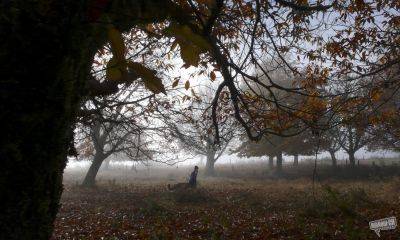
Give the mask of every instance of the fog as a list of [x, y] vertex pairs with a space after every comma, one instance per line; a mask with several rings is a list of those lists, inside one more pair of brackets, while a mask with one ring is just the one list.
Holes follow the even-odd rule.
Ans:
[[[135, 163], [129, 160], [125, 161], [111, 161], [109, 165], [119, 168], [125, 168], [130, 169], [134, 163], [138, 168], [142, 168], [147, 169], [145, 165], [146, 163], [161, 168], [173, 169], [180, 166], [184, 166], [188, 167], [196, 165], [204, 167], [206, 163], [205, 161], [205, 157], [199, 157], [197, 156], [190, 160], [174, 164], [171, 166], [159, 163], [146, 162], [145, 164], [141, 164], [140, 161]], [[383, 150], [371, 152], [369, 152], [365, 148], [361, 149], [355, 154], [357, 159], [361, 161], [367, 159], [395, 158], [399, 158], [400, 157], [399, 153], [388, 150]], [[229, 155], [225, 154], [221, 156], [216, 165], [223, 164], [244, 164], [249, 163], [266, 161], [266, 158], [259, 157], [241, 158], [235, 155]], [[69, 156], [68, 161], [66, 168], [66, 171], [72, 171], [77, 170], [84, 171], [88, 169], [91, 163], [91, 159], [85, 160], [75, 160], [77, 159]], [[348, 157], [345, 151], [339, 150], [336, 154], [339, 161], [345, 161]], [[323, 159], [327, 161], [330, 156], [326, 151], [317, 155], [317, 157], [319, 160]], [[310, 160], [314, 160], [316, 156], [299, 156], [299, 161]], [[285, 154], [284, 159], [285, 163], [288, 164], [293, 163], [293, 156], [286, 156]]]
[[164, 240], [321, 239], [352, 240], [399, 239], [400, 233], [397, 223], [400, 212], [400, 2], [396, 0], [135, 0], [101, 0], [79, 1], [16, 0], [0, 2], [1, 75], [0, 86], [2, 129], [0, 145], [1, 174], [0, 179], [0, 240]]

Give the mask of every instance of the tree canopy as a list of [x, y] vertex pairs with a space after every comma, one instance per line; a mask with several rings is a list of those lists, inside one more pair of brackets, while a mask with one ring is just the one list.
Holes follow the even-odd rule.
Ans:
[[[56, 215], [62, 190], [62, 175], [67, 159], [68, 148], [73, 140], [73, 131], [76, 119], [92, 113], [78, 110], [86, 98], [112, 94], [138, 80], [153, 94], [168, 93], [168, 78], [175, 88], [181, 83], [181, 79], [169, 79], [167, 70], [171, 65], [165, 60], [181, 58], [183, 68], [194, 69], [195, 75], [206, 77], [218, 84], [210, 107], [216, 145], [221, 141], [221, 119], [227, 114], [233, 116], [252, 140], [259, 140], [265, 135], [289, 136], [298, 134], [308, 128], [323, 130], [331, 126], [330, 114], [346, 115], [343, 119], [349, 121], [359, 116], [351, 108], [363, 113], [378, 101], [385, 88], [399, 89], [398, 72], [400, 44], [400, 2], [396, 0], [324, 0], [320, 1], [296, 0], [252, 0], [248, 1], [234, 0], [101, 0], [35, 1], [17, 0], [1, 2], [0, 26], [2, 74], [0, 93], [2, 121], [5, 129], [0, 144], [4, 170], [0, 182], [5, 204], [0, 213], [0, 218], [10, 225], [0, 227], [0, 239], [47, 239], [51, 234], [53, 221]], [[270, 71], [282, 67], [293, 80], [293, 84], [283, 87], [271, 78]], [[111, 53], [99, 66], [106, 71], [102, 78], [92, 70], [98, 53], [105, 49]], [[293, 105], [276, 96], [276, 89], [301, 97]], [[226, 113], [220, 109], [221, 99], [229, 99], [233, 112]], [[353, 86], [351, 92], [339, 86], [345, 82]], [[385, 110], [381, 116], [391, 117], [395, 111]], [[378, 119], [368, 118], [368, 124], [379, 123]], [[183, 79], [185, 88], [190, 89], [190, 81]], [[271, 59], [278, 64], [263, 64]], [[286, 61], [285, 56], [289, 56], [293, 61]], [[261, 93], [269, 92], [267, 99]], [[297, 131], [283, 131], [289, 128]]]

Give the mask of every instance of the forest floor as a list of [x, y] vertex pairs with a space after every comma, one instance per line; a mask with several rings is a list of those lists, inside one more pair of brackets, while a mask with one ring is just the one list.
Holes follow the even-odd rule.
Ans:
[[[398, 175], [385, 178], [351, 179], [325, 179], [313, 182], [310, 177], [291, 179], [278, 178], [270, 179], [220, 177], [208, 178], [199, 177], [199, 187], [193, 190], [169, 192], [166, 188], [167, 183], [178, 182], [170, 179], [138, 179], [134, 181], [102, 180], [96, 188], [88, 189], [71, 182], [66, 183], [61, 202], [61, 207], [56, 221], [53, 239], [106, 239], [110, 240], [131, 239], [379, 239], [377, 235], [369, 229], [368, 221], [394, 216], [400, 219], [400, 177]], [[400, 227], [394, 230], [381, 231], [381, 239], [399, 239]]]

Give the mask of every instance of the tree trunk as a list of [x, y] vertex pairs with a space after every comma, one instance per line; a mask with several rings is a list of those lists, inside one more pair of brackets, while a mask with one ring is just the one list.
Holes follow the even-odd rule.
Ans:
[[215, 174], [214, 165], [216, 160], [215, 159], [215, 153], [214, 151], [210, 151], [207, 156], [206, 166], [205, 171], [205, 175], [208, 176], [214, 176]]
[[337, 166], [337, 160], [335, 155], [335, 151], [333, 151], [329, 150], [329, 151], [331, 158], [332, 163], [332, 167], [336, 168]]
[[294, 166], [298, 166], [298, 156], [299, 158], [298, 154], [295, 154], [294, 157]]
[[277, 155], [277, 162], [276, 160], [277, 164], [276, 162], [277, 168], [277, 172], [282, 172], [282, 165], [283, 161], [282, 152], [279, 152]]
[[[35, 240], [50, 239], [53, 228], [53, 223], [59, 207], [59, 201], [62, 191], [62, 175], [67, 159], [68, 146], [73, 139], [74, 123], [82, 96], [86, 94], [85, 86], [90, 75], [91, 64], [95, 53], [106, 41], [106, 30], [94, 18], [102, 12], [100, 1], [75, 0], [53, 1], [13, 0], [15, 1], [1, 1], [0, 40], [0, 70], [1, 74], [0, 87], [0, 119], [3, 123], [0, 141], [0, 157], [1, 161], [0, 188], [2, 205], [0, 209], [0, 239], [15, 240], [13, 239]], [[161, 21], [174, 14], [178, 17], [182, 15], [170, 1], [159, 0], [143, 1], [113, 1], [112, 11], [120, 14], [110, 14], [111, 21], [117, 24], [121, 30], [126, 30], [135, 24]]]
[[0, 155], [1, 163], [0, 186], [1, 199], [0, 218], [0, 239], [12, 240], [16, 239], [33, 240], [49, 239], [52, 233], [53, 225], [59, 206], [59, 201], [62, 191], [62, 175], [67, 159], [68, 145], [73, 139], [73, 126], [87, 77], [90, 73], [91, 62], [95, 51], [91, 51], [96, 46], [87, 35], [89, 31], [87, 25], [82, 26], [82, 1], [51, 2], [49, 12], [37, 1], [16, 0], [1, 3], [2, 13], [0, 24], [0, 63], [1, 80], [0, 92], [2, 131], [0, 139]]
[[[63, 1], [52, 1], [48, 5], [41, 1], [23, 0], [1, 1], [2, 14], [0, 24], [0, 63], [1, 80], [0, 85], [1, 119], [3, 123], [0, 144], [1, 172], [0, 177], [0, 187], [2, 206], [0, 210], [0, 239], [15, 239], [34, 240], [49, 239], [53, 228], [53, 222], [57, 213], [62, 189], [62, 176], [66, 161], [68, 146], [73, 137], [73, 125], [87, 78], [90, 74], [90, 69], [94, 54], [105, 42], [106, 32], [97, 25], [88, 23], [92, 17], [102, 10], [97, 6], [89, 6], [88, 1], [67, 0]], [[126, 30], [136, 23], [134, 17], [140, 15], [140, 22], [152, 22], [166, 18], [172, 10], [169, 1], [123, 1], [122, 14], [113, 15], [115, 22], [121, 24]]]
[[271, 170], [273, 167], [273, 160], [274, 156], [273, 155], [269, 155], [269, 158], [268, 165]]
[[106, 158], [106, 156], [101, 152], [98, 153], [96, 152], [91, 165], [86, 175], [82, 184], [82, 186], [89, 187], [94, 187], [95, 185], [95, 180], [98, 172], [102, 164]]
[[348, 152], [350, 165], [352, 167], [355, 167], [355, 153], [354, 151], [350, 151]]

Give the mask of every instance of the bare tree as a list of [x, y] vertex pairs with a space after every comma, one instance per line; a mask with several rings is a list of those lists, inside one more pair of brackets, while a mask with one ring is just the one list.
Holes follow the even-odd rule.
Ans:
[[[164, 138], [168, 139], [172, 142], [176, 141], [181, 149], [186, 152], [206, 157], [206, 164], [205, 175], [210, 176], [215, 175], [214, 166], [216, 162], [224, 153], [230, 143], [234, 139], [237, 130], [237, 126], [233, 120], [226, 114], [219, 119], [221, 128], [220, 129], [220, 140], [217, 142], [215, 138], [215, 134], [213, 130], [213, 121], [211, 117], [211, 111], [209, 107], [209, 100], [211, 99], [210, 86], [208, 86], [205, 90], [201, 88], [199, 93], [193, 93], [193, 99], [186, 107], [175, 109], [158, 107], [158, 112], [162, 120], [165, 127], [164, 132]], [[229, 113], [230, 109], [227, 100], [225, 100], [224, 111]]]
[[146, 135], [145, 131], [148, 129], [148, 125], [143, 117], [146, 114], [149, 98], [141, 96], [140, 92], [142, 92], [139, 84], [134, 84], [121, 90], [116, 94], [103, 97], [90, 98], [83, 106], [81, 110], [94, 113], [80, 119], [78, 126], [78, 132], [77, 136], [79, 153], [83, 153], [83, 157], [93, 157], [91, 164], [82, 184], [82, 185], [90, 187], [95, 185], [95, 179], [100, 167], [107, 158], [112, 155], [123, 154], [133, 161], [140, 161], [147, 160], [152, 158], [152, 154], [149, 149], [149, 144], [146, 140]]
[[[114, 155], [123, 154], [133, 161], [144, 161], [151, 158], [152, 154], [148, 147], [148, 143], [143, 141], [144, 137], [140, 138], [139, 135], [142, 134], [142, 130], [135, 129], [118, 131], [119, 125], [96, 122], [89, 130], [89, 137], [94, 150], [91, 155], [93, 156], [89, 169], [83, 181], [82, 186], [91, 187], [95, 185], [95, 179], [100, 167], [109, 156]], [[81, 146], [80, 149], [84, 147], [91, 147], [89, 146]]]

